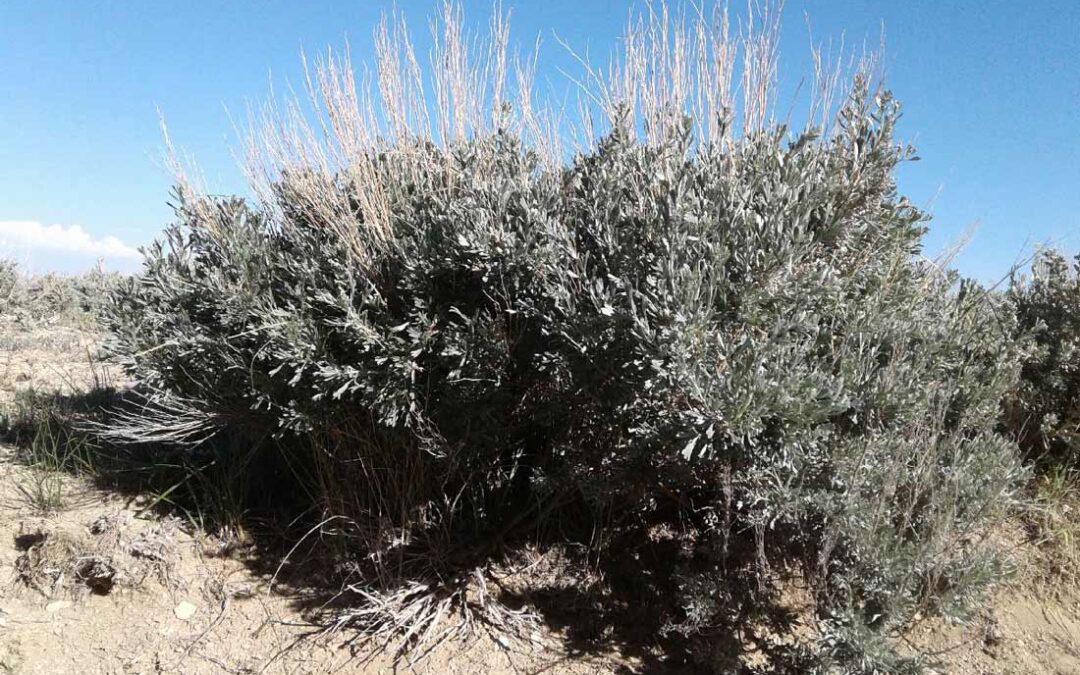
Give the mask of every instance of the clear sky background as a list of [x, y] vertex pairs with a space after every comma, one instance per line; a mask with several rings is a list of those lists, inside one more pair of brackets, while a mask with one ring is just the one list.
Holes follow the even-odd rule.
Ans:
[[[343, 46], [348, 38], [356, 61], [370, 54], [370, 30], [391, 3], [374, 1], [277, 0], [213, 2], [0, 0], [0, 253], [19, 255], [31, 268], [69, 271], [90, 265], [100, 255], [119, 268], [132, 269], [139, 264], [133, 249], [152, 240], [168, 220], [169, 174], [162, 168], [157, 109], [166, 116], [174, 142], [196, 158], [214, 191], [236, 191], [242, 184], [231, 153], [236, 144], [228, 111], [242, 112], [247, 102], [264, 99], [272, 73], [275, 86], [300, 80], [299, 51]], [[965, 274], [995, 282], [1027, 247], [1050, 242], [1074, 251], [1080, 246], [1080, 0], [788, 0], [784, 9], [780, 71], [786, 88], [810, 73], [808, 17], [815, 40], [844, 36], [848, 45], [876, 42], [884, 25], [889, 86], [906, 106], [899, 135], [916, 144], [922, 160], [900, 169], [900, 190], [935, 214], [926, 248], [932, 254], [977, 225], [973, 239], [954, 264]], [[554, 35], [598, 57], [610, 52], [625, 22], [629, 4], [610, 0], [503, 0], [512, 15], [512, 38], [526, 47], [541, 36], [541, 76], [558, 89], [568, 86], [556, 68], [573, 66]], [[417, 31], [424, 34], [432, 3], [398, 0]], [[484, 23], [492, 3], [465, 1], [466, 21]], [[740, 15], [742, 3], [732, 2], [733, 19]]]

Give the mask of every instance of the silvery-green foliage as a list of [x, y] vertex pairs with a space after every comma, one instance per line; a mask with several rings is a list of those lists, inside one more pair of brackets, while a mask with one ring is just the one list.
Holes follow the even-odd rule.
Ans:
[[1011, 430], [1020, 439], [1021, 447], [1032, 458], [1046, 464], [1073, 467], [1080, 445], [1080, 258], [1070, 263], [1060, 252], [1042, 251], [1033, 263], [1030, 278], [1016, 278], [1008, 294], [1015, 306], [1018, 328], [1030, 341], [1024, 358], [1020, 382], [1014, 396], [1009, 398], [1007, 419]]
[[[557, 331], [575, 350], [576, 409], [592, 406], [587, 444], [575, 456], [582, 464], [573, 472], [590, 491], [603, 484], [613, 497], [645, 511], [663, 511], [678, 499], [678, 519], [695, 523], [697, 550], [686, 565], [718, 578], [714, 588], [736, 588], [747, 582], [733, 551], [753, 550], [750, 567], [764, 588], [776, 577], [774, 568], [798, 559], [817, 590], [823, 628], [822, 652], [871, 670], [898, 666], [883, 637], [903, 629], [920, 610], [961, 617], [982, 582], [994, 577], [994, 562], [969, 546], [981, 528], [1010, 501], [1019, 469], [1012, 444], [993, 432], [1001, 398], [1014, 382], [1016, 356], [1008, 310], [978, 287], [917, 258], [925, 216], [896, 193], [892, 171], [909, 153], [892, 140], [898, 105], [885, 93], [852, 98], [837, 136], [818, 143], [810, 131], [790, 142], [780, 128], [745, 140], [729, 151], [683, 146], [648, 148], [615, 131], [592, 156], [579, 158], [563, 180], [571, 191], [561, 246], [564, 253]], [[881, 642], [875, 657], [868, 635]]]
[[14, 261], [0, 258], [0, 298], [5, 302], [5, 306], [12, 298], [19, 280], [18, 272], [18, 268]]
[[24, 325], [32, 325], [40, 323], [54, 323], [58, 321], [74, 323], [95, 321], [102, 307], [107, 301], [112, 289], [121, 283], [123, 275], [115, 272], [106, 272], [100, 267], [76, 274], [28, 274], [21, 270], [16, 262], [8, 259], [0, 259], [0, 314], [5, 320]]
[[800, 577], [811, 587], [818, 638], [808, 649], [823, 670], [878, 672], [918, 669], [920, 658], [897, 656], [892, 640], [922, 613], [961, 618], [1000, 569], [979, 537], [1012, 498], [1020, 470], [1013, 445], [994, 431], [1001, 397], [1017, 380], [1013, 320], [997, 299], [918, 256], [927, 217], [897, 192], [892, 172], [911, 152], [893, 139], [900, 106], [887, 94], [856, 87], [833, 134], [769, 128], [720, 145], [699, 144], [687, 130], [662, 143], [647, 142], [620, 125], [561, 169], [544, 168], [512, 134], [502, 131], [438, 147], [417, 140], [372, 162], [386, 188], [391, 236], [360, 261], [342, 236], [341, 223], [321, 222], [302, 201], [314, 185], [352, 199], [351, 229], [371, 227], [346, 175], [285, 173], [277, 183], [273, 208], [253, 208], [240, 199], [178, 196], [177, 221], [147, 253], [144, 271], [114, 298], [111, 348], [152, 403], [153, 416], [126, 417], [111, 437], [131, 441], [168, 439], [206, 451], [205, 439], [226, 432], [255, 444], [268, 438], [290, 458], [297, 484], [329, 516], [347, 516], [357, 534], [357, 559], [419, 561], [414, 574], [494, 549], [562, 508], [620, 514], [597, 520], [599, 556], [626, 556], [660, 536], [682, 542], [666, 573], [681, 581], [682, 596], [669, 598], [668, 629], [690, 635], [768, 612], [787, 578]]

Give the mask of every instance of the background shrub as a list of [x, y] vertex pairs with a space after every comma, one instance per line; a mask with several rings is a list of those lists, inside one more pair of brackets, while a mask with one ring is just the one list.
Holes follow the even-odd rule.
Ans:
[[80, 324], [89, 327], [94, 324], [102, 307], [108, 300], [111, 290], [119, 284], [122, 277], [119, 273], [105, 271], [100, 266], [84, 273], [70, 275], [51, 273], [36, 275], [26, 275], [21, 272], [17, 263], [8, 259], [0, 259], [0, 315], [6, 321], [26, 327], [42, 323], [54, 323], [61, 322], [73, 325]]
[[[898, 654], [892, 641], [923, 613], [960, 618], [1001, 568], [980, 535], [1009, 504], [1022, 474], [1014, 445], [996, 432], [1001, 398], [1017, 381], [1015, 321], [1006, 303], [919, 256], [926, 216], [896, 192], [893, 170], [912, 153], [893, 138], [900, 106], [862, 70], [831, 117], [817, 97], [807, 127], [795, 133], [769, 116], [773, 23], [732, 42], [720, 17], [690, 26], [653, 13], [627, 35], [627, 55], [609, 79], [590, 71], [603, 131], [595, 141], [584, 123], [579, 150], [564, 152], [531, 102], [524, 70], [516, 106], [504, 100], [505, 26], [496, 18], [491, 51], [480, 59], [465, 49], [458, 13], [448, 8], [431, 73], [437, 116], [427, 128], [423, 82], [413, 82], [412, 51], [397, 22], [378, 30], [382, 116], [369, 115], [345, 62], [318, 64], [312, 80], [330, 138], [324, 143], [295, 115], [267, 128], [254, 152], [255, 200], [201, 196], [182, 176], [176, 194], [176, 221], [147, 252], [143, 272], [116, 291], [108, 313], [111, 354], [123, 362], [143, 402], [120, 410], [101, 436], [135, 446], [168, 444], [230, 462], [263, 495], [305, 511], [341, 544], [357, 605], [340, 618], [371, 631], [402, 631], [412, 647], [437, 638], [446, 609], [503, 623], [513, 614], [487, 593], [467, 593], [497, 559], [525, 540], [586, 546], [590, 561], [620, 559], [654, 628], [670, 636], [710, 636], [770, 620], [782, 634], [794, 627], [774, 619], [794, 578], [810, 589], [816, 641], [803, 647], [810, 667], [865, 672], [917, 670], [923, 658]], [[729, 93], [737, 53], [745, 69], [740, 100]]]
[[1015, 279], [1009, 294], [1016, 308], [1018, 327], [1031, 340], [1024, 358], [1018, 389], [1008, 404], [1008, 424], [1017, 437], [1024, 452], [1044, 467], [1053, 466], [1074, 468], [1080, 443], [1080, 259], [1071, 262], [1059, 252], [1048, 250], [1038, 254], [1032, 266], [1030, 277]]

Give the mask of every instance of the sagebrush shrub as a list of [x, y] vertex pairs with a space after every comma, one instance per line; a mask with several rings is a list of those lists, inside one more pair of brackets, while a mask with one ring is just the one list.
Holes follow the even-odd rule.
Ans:
[[[683, 61], [627, 57], [627, 77], [604, 88], [608, 127], [598, 140], [561, 161], [537, 141], [535, 118], [493, 97], [491, 124], [446, 122], [447, 133], [361, 132], [367, 121], [334, 86], [334, 63], [320, 71], [335, 148], [286, 153], [255, 201], [199, 196], [184, 182], [177, 190], [176, 221], [148, 251], [143, 272], [118, 293], [109, 314], [112, 353], [123, 361], [148, 405], [121, 413], [106, 435], [114, 441], [184, 444], [193, 453], [279, 453], [290, 473], [277, 483], [345, 534], [359, 602], [397, 601], [423, 588], [464, 610], [476, 604], [451, 591], [489, 560], [561, 513], [590, 523], [588, 542], [596, 557], [635, 557], [664, 540], [671, 588], [656, 610], [665, 634], [706, 635], [767, 617], [793, 576], [809, 585], [818, 631], [806, 650], [818, 667], [870, 672], [918, 667], [922, 657], [900, 657], [891, 641], [922, 613], [960, 617], [999, 569], [979, 537], [1011, 499], [1020, 471], [1014, 445], [995, 432], [1001, 398], [1016, 382], [1015, 320], [1000, 300], [919, 256], [926, 216], [897, 193], [892, 172], [911, 152], [893, 139], [900, 106], [858, 75], [830, 127], [793, 132], [753, 111], [738, 124], [723, 95], [706, 111], [678, 86]], [[448, 59], [445, 91], [467, 96], [469, 82]], [[649, 50], [668, 50], [668, 34], [646, 33]], [[690, 80], [703, 89], [717, 81], [708, 65]], [[638, 81], [637, 99], [614, 85]]]
[[1049, 250], [1038, 253], [1028, 277], [1015, 278], [1008, 294], [1015, 307], [1019, 334], [1028, 338], [1018, 387], [1007, 403], [1007, 427], [1016, 435], [1025, 454], [1042, 467], [1076, 468], [1077, 455], [1080, 450], [1080, 259], [1071, 262], [1059, 252]]
[[694, 549], [685, 559], [689, 606], [700, 608], [703, 582], [714, 610], [699, 617], [710, 626], [745, 592], [747, 573], [768, 589], [777, 569], [797, 563], [816, 589], [823, 630], [822, 653], [862, 662], [868, 670], [894, 664], [882, 637], [904, 627], [921, 611], [960, 612], [978, 584], [993, 576], [993, 563], [963, 544], [1008, 503], [1019, 469], [1012, 444], [993, 432], [1001, 398], [1016, 379], [1009, 310], [1000, 300], [917, 257], [925, 216], [896, 193], [891, 171], [907, 152], [892, 141], [898, 107], [887, 94], [857, 91], [842, 112], [840, 131], [825, 143], [804, 135], [787, 141], [781, 128], [765, 131], [728, 150], [689, 153], [686, 144], [651, 149], [617, 132], [571, 166], [563, 183], [572, 186], [559, 237], [567, 264], [559, 269], [559, 311], [549, 333], [567, 335], [575, 398], [567, 404], [583, 427], [568, 424], [562, 452], [581, 486], [652, 522], [694, 530]]

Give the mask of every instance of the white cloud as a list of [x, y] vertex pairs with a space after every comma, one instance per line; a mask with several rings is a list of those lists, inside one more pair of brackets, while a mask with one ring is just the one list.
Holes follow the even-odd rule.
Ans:
[[20, 259], [33, 268], [70, 271], [90, 265], [100, 258], [111, 267], [131, 269], [142, 256], [140, 252], [114, 236], [96, 238], [78, 225], [46, 225], [33, 221], [0, 221], [0, 255]]
[[134, 248], [127, 245], [114, 236], [107, 236], [102, 239], [95, 239], [78, 225], [65, 226], [56, 224], [46, 226], [34, 221], [0, 221], [0, 245], [68, 252], [83, 255], [93, 255], [114, 258], [138, 258], [142, 255]]

